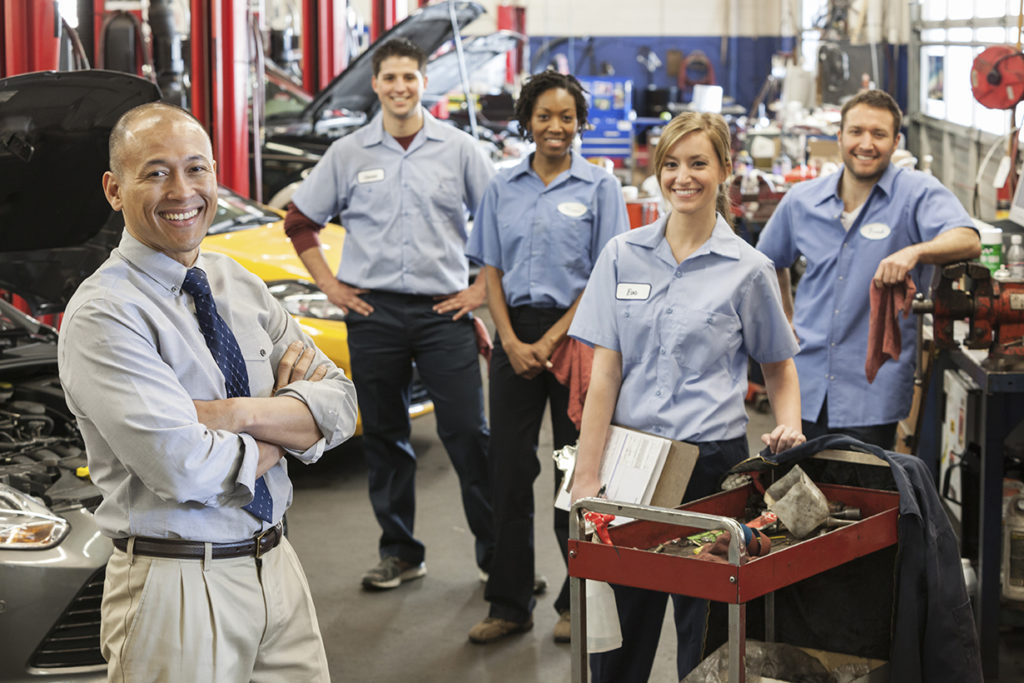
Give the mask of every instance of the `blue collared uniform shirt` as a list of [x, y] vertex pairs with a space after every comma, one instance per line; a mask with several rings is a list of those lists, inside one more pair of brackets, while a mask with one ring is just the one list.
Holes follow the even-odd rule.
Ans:
[[495, 169], [471, 136], [437, 120], [424, 110], [424, 124], [406, 150], [384, 130], [380, 113], [359, 130], [334, 142], [293, 196], [293, 203], [303, 214], [322, 225], [337, 214], [347, 232], [338, 279], [358, 288], [424, 295], [452, 294], [468, 287], [468, 263], [464, 253], [467, 239], [467, 211], [476, 207]]
[[664, 236], [667, 218], [613, 238], [600, 254], [568, 334], [586, 343], [618, 351], [622, 357], [622, 382], [612, 422], [670, 438], [695, 442], [731, 439], [745, 435], [748, 418], [744, 406], [747, 384], [748, 355], [762, 363], [783, 361], [796, 353], [797, 345], [783, 310], [772, 263], [735, 234], [720, 216], [709, 239], [681, 263], [677, 263]]
[[610, 174], [573, 153], [570, 167], [546, 186], [531, 166], [532, 154], [513, 168], [502, 171], [489, 184], [476, 214], [467, 249], [468, 258], [479, 264], [492, 266], [503, 271], [502, 284], [508, 305], [544, 308], [569, 308], [584, 288], [598, 254], [611, 237], [629, 229], [629, 221], [618, 181]]
[[[785, 195], [759, 237], [757, 247], [779, 267], [789, 267], [802, 253], [807, 261], [807, 270], [798, 283], [794, 308], [794, 325], [801, 342], [796, 360], [800, 382], [802, 419], [815, 422], [827, 396], [829, 421], [832, 427], [866, 426], [896, 422], [906, 416], [912, 399], [916, 333], [914, 316], [900, 320], [902, 347], [899, 360], [884, 363], [872, 385], [865, 376], [872, 278], [881, 260], [902, 248], [929, 240], [955, 227], [974, 227], [970, 218], [956, 197], [931, 175], [890, 165], [876, 184], [848, 232], [842, 227], [843, 202], [839, 195], [840, 172], [794, 185]], [[917, 288], [922, 289], [924, 268], [920, 266], [912, 272]]]

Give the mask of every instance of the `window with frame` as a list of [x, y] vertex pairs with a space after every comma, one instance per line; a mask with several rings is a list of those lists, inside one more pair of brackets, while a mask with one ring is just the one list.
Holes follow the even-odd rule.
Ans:
[[[986, 48], [995, 45], [1019, 46], [1018, 18], [1022, 10], [1022, 0], [920, 0], [918, 17], [912, 27], [919, 40], [912, 43], [910, 59], [917, 60], [920, 79], [918, 95], [921, 113], [933, 118], [998, 135], [1009, 133], [1011, 119], [1007, 111], [986, 108], [975, 99], [971, 90], [970, 72], [975, 58]], [[1019, 127], [1022, 109], [1019, 104], [1013, 114]]]

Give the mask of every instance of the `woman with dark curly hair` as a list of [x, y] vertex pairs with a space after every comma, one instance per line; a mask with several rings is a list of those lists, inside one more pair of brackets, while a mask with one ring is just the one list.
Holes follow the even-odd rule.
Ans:
[[[582, 86], [573, 76], [549, 71], [534, 75], [523, 87], [514, 109], [521, 131], [535, 142], [536, 150], [516, 166], [493, 177], [477, 210], [467, 250], [468, 257], [481, 265], [488, 292], [488, 306], [498, 332], [489, 372], [492, 492], [497, 536], [495, 553], [484, 596], [491, 604], [489, 616], [469, 630], [470, 641], [483, 644], [532, 628], [534, 605], [534, 508], [533, 483], [542, 469], [537, 454], [539, 432], [546, 404], [550, 404], [555, 449], [575, 442], [579, 432], [568, 414], [569, 390], [551, 373], [553, 352], [564, 342], [578, 302], [599, 252], [611, 237], [628, 229], [628, 218], [618, 181], [610, 174], [584, 160], [572, 149], [577, 136], [586, 124], [587, 105]], [[569, 600], [567, 577], [554, 604], [559, 616], [554, 635], [556, 642], [569, 642]], [[554, 527], [564, 559], [567, 553], [568, 513], [556, 510]]]

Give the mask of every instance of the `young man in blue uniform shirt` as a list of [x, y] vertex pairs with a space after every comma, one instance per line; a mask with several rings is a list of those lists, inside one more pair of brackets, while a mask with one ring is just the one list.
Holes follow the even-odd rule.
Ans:
[[[868, 341], [870, 287], [887, 287], [903, 283], [910, 273], [921, 287], [920, 266], [973, 258], [980, 253], [980, 239], [967, 213], [953, 194], [931, 175], [894, 166], [890, 159], [897, 146], [902, 115], [897, 103], [884, 91], [872, 90], [859, 93], [843, 105], [839, 140], [844, 166], [839, 172], [791, 187], [760, 235], [757, 248], [775, 262], [786, 309], [801, 344], [796, 363], [800, 380], [803, 429], [809, 439], [827, 432], [843, 433], [890, 450], [893, 445], [897, 422], [908, 414], [912, 397], [916, 332], [913, 318], [901, 319], [902, 349], [899, 360], [884, 363], [872, 384], [864, 372]], [[808, 266], [799, 283], [794, 307], [788, 269], [802, 253]]]
[[[488, 432], [484, 415], [482, 385], [471, 311], [483, 303], [487, 292], [481, 280], [468, 287], [466, 207], [475, 209], [494, 170], [471, 136], [435, 120], [421, 105], [426, 57], [412, 42], [400, 39], [383, 44], [373, 57], [373, 87], [382, 109], [365, 127], [333, 143], [295, 194], [285, 225], [294, 247], [319, 288], [347, 314], [350, 355], [362, 421], [371, 503], [382, 530], [379, 546], [380, 562], [361, 579], [365, 589], [389, 589], [426, 574], [424, 545], [414, 535], [416, 457], [409, 440], [408, 389], [414, 361], [435, 405], [439, 433], [459, 477], [464, 511], [476, 542], [476, 562], [483, 573], [489, 571], [494, 544], [493, 516], [486, 459]], [[339, 273], [331, 273], [315, 234], [332, 216], [339, 215], [347, 234]]]

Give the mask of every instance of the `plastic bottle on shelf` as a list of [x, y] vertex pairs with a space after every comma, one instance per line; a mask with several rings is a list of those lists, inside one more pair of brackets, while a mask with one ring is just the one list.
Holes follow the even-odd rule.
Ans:
[[734, 163], [734, 173], [741, 177], [745, 176], [750, 170], [754, 168], [754, 162], [752, 157], [746, 150], [742, 150], [736, 157]]
[[985, 224], [980, 224], [976, 221], [975, 225], [980, 230], [981, 248], [981, 254], [978, 260], [987, 267], [994, 274], [1003, 262], [1002, 256], [1003, 234], [1002, 230], [996, 227]]
[[1011, 279], [1024, 281], [1024, 245], [1022, 245], [1022, 236], [1018, 234], [1011, 235], [1011, 245], [1007, 253], [1006, 260]]
[[774, 160], [772, 170], [773, 174], [784, 178], [792, 169], [792, 161], [788, 155], [782, 152]]

